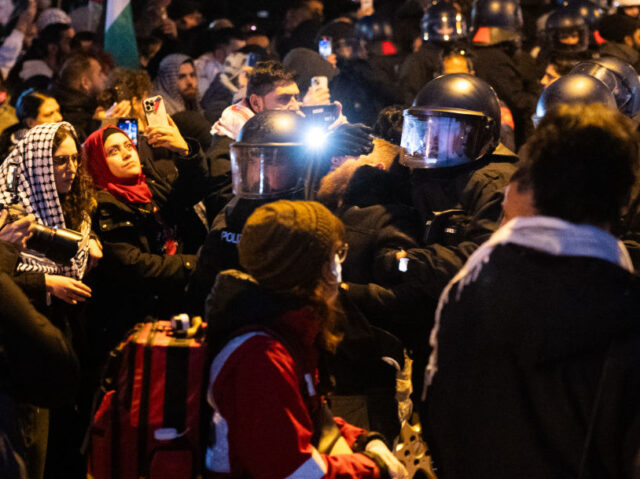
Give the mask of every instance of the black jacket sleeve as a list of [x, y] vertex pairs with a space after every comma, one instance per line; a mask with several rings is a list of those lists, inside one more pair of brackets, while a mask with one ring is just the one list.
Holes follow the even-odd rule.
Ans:
[[3, 306], [0, 311], [0, 328], [2, 332], [8, 385], [17, 399], [43, 407], [55, 407], [72, 401], [79, 381], [79, 365], [73, 349], [61, 331], [35, 309], [25, 295], [6, 273], [0, 273], [0, 302]]

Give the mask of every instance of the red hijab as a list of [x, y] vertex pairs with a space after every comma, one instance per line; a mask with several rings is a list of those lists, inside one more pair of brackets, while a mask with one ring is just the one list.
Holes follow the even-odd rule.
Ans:
[[136, 178], [128, 179], [119, 178], [113, 175], [109, 169], [107, 163], [103, 137], [106, 130], [116, 130], [128, 137], [125, 132], [113, 126], [109, 126], [100, 129], [92, 133], [86, 140], [83, 146], [89, 172], [93, 179], [94, 185], [99, 189], [108, 191], [120, 200], [129, 203], [149, 203], [152, 198], [152, 194], [146, 183], [144, 173], [141, 172]]

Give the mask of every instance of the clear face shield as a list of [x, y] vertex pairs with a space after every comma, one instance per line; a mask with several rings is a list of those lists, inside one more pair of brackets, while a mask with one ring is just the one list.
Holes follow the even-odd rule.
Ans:
[[467, 27], [466, 22], [462, 14], [459, 13], [454, 16], [443, 14], [440, 18], [440, 22], [435, 22], [426, 29], [423, 38], [426, 41], [432, 40], [437, 40], [445, 42], [451, 42], [465, 38], [467, 31]]
[[600, 65], [593, 63], [581, 63], [574, 68], [570, 73], [581, 73], [586, 74], [599, 80], [605, 84], [612, 93], [616, 101], [619, 110], [623, 112], [633, 109], [634, 95], [630, 88], [626, 85], [621, 77], [610, 70]]
[[495, 121], [479, 113], [469, 112], [445, 111], [411, 108], [404, 111], [404, 120], [401, 141], [401, 149], [400, 163], [411, 168], [440, 168], [457, 166], [471, 162], [481, 158], [494, 149], [496, 145], [491, 140], [491, 132]]
[[233, 194], [241, 198], [256, 199], [279, 198], [303, 189], [306, 166], [302, 147], [295, 145], [244, 145], [240, 143], [235, 143], [230, 146]]

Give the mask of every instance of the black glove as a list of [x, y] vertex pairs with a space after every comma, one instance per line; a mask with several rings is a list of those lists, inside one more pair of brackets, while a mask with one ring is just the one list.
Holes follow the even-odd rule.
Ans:
[[331, 157], [342, 156], [357, 156], [369, 154], [373, 149], [373, 129], [363, 124], [347, 124], [341, 125], [330, 131], [327, 140], [328, 147], [327, 152]]

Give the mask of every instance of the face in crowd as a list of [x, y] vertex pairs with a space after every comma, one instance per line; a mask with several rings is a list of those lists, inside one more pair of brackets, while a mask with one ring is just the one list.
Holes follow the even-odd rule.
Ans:
[[79, 154], [76, 142], [71, 135], [67, 135], [58, 148], [53, 153], [53, 162], [54, 178], [57, 191], [60, 194], [66, 194], [70, 192], [78, 170]]
[[257, 113], [267, 110], [280, 110], [299, 111], [301, 103], [298, 99], [300, 92], [298, 87], [295, 82], [277, 84], [275, 89], [265, 95], [261, 95], [252, 94], [249, 99], [252, 109]]
[[196, 72], [192, 62], [186, 62], [179, 66], [177, 84], [178, 90], [181, 96], [187, 101], [193, 101], [197, 99], [198, 85]]
[[116, 177], [123, 180], [131, 180], [137, 178], [141, 172], [141, 166], [138, 154], [131, 139], [122, 133], [114, 133], [109, 135], [104, 143], [104, 148], [107, 166], [110, 172]]
[[34, 118], [26, 118], [25, 122], [30, 129], [38, 125], [46, 123], [54, 123], [62, 121], [62, 116], [60, 112], [60, 108], [58, 103], [53, 97], [46, 97], [43, 101], [38, 110], [38, 115]]

